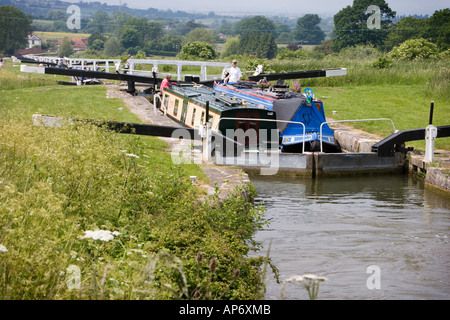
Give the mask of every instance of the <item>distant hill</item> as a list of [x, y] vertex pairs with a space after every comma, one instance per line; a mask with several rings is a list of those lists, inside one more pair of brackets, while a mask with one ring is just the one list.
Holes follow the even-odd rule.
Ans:
[[[122, 11], [137, 17], [143, 17], [154, 20], [158, 18], [180, 20], [200, 19], [211, 18], [220, 18], [220, 16], [215, 15], [215, 13], [204, 14], [200, 13], [188, 13], [183, 11], [161, 10], [153, 8], [145, 9], [147, 10], [141, 9], [128, 8], [126, 4], [121, 6], [115, 5], [108, 5], [104, 3], [96, 2], [80, 2], [75, 4], [81, 8], [82, 18], [87, 18], [99, 10], [105, 11], [110, 14], [116, 11]], [[67, 8], [73, 3], [56, 0], [0, 0], [0, 6], [7, 5], [13, 6], [28, 14], [32, 15], [34, 19], [40, 19], [45, 18], [50, 10], [58, 10], [66, 12]]]

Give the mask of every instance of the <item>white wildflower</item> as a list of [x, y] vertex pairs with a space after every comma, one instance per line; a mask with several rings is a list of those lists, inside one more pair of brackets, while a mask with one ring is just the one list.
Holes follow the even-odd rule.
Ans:
[[99, 230], [93, 231], [87, 230], [89, 231], [85, 231], [85, 235], [80, 238], [84, 239], [87, 238], [91, 238], [95, 240], [99, 240], [107, 242], [114, 239], [114, 236], [120, 235], [120, 232], [115, 231], [113, 232], [106, 230]]
[[140, 158], [140, 157], [136, 155], [131, 153], [127, 153], [126, 156], [131, 157], [138, 159]]
[[8, 250], [4, 245], [0, 244], [0, 252], [8, 252]]
[[292, 276], [284, 281], [286, 282], [290, 282], [294, 281], [301, 282], [303, 281], [303, 276], [299, 275], [295, 275], [293, 276]]
[[312, 274], [304, 274], [302, 277], [307, 280], [320, 281], [318, 282], [322, 281], [326, 281], [327, 279], [327, 278], [319, 276]]
[[312, 274], [304, 274], [302, 275], [295, 275], [283, 281], [281, 292], [281, 299], [284, 299], [285, 284], [289, 282], [294, 282], [294, 281], [300, 284], [307, 290], [309, 297], [311, 300], [315, 300], [317, 298], [319, 287], [320, 282], [325, 281], [328, 279], [325, 277], [319, 276]]

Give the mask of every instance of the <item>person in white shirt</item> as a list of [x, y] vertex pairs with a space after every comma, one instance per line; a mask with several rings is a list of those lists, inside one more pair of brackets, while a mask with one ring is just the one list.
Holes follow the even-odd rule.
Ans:
[[224, 81], [229, 84], [237, 83], [240, 79], [242, 77], [242, 73], [239, 67], [237, 67], [237, 60], [233, 60], [232, 63], [232, 67], [229, 68], [227, 77], [225, 77]]

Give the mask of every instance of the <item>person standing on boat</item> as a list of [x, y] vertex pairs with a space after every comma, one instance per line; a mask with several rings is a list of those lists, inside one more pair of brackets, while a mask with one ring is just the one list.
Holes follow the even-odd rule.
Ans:
[[223, 81], [229, 84], [237, 83], [240, 79], [242, 77], [242, 73], [239, 67], [237, 67], [237, 60], [233, 60], [232, 62], [232, 66], [229, 68], [228, 72], [229, 72], [228, 76]]
[[160, 89], [162, 94], [163, 90], [164, 92], [164, 88], [168, 88], [170, 83], [171, 77], [171, 76], [169, 73], [162, 81]]

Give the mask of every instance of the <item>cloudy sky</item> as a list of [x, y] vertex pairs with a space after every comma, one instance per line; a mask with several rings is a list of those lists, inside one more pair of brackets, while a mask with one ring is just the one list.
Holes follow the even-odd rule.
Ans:
[[[190, 12], [207, 12], [226, 13], [253, 14], [290, 15], [301, 16], [308, 13], [326, 14], [333, 15], [343, 8], [353, 3], [353, 0], [247, 0], [170, 0], [166, 1], [138, 0], [83, 0], [83, 2], [92, 2], [96, 1], [113, 5], [122, 5], [126, 2], [128, 7], [141, 9], [156, 8], [163, 10], [170, 9], [174, 11], [179, 10]], [[389, 7], [399, 15], [418, 14], [432, 14], [437, 10], [445, 9], [450, 7], [448, 0], [387, 0]], [[80, 0], [62, 0], [76, 3]]]

